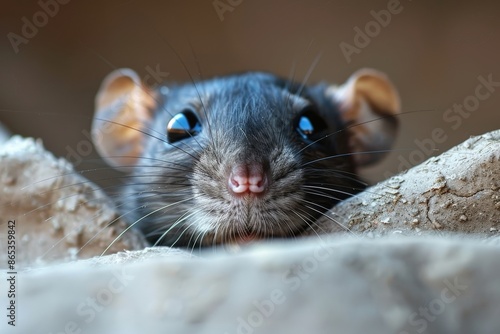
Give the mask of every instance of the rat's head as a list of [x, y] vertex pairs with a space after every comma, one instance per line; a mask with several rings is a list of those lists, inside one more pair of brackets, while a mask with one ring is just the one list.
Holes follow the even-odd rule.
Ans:
[[101, 154], [111, 165], [129, 172], [130, 178], [121, 198], [127, 217], [145, 232], [149, 239], [162, 244], [179, 246], [210, 245], [265, 238], [294, 237], [314, 224], [317, 218], [339, 201], [361, 190], [362, 186], [355, 174], [358, 167], [378, 160], [384, 154], [373, 152], [388, 150], [395, 135], [397, 123], [394, 116], [399, 110], [399, 101], [396, 91], [385, 76], [373, 70], [359, 70], [343, 86], [324, 85], [304, 86], [265, 73], [252, 73], [230, 76], [190, 84], [164, 86], [154, 90], [145, 87], [135, 72], [124, 68], [111, 73], [102, 85], [96, 101], [96, 113], [92, 132], [95, 144]]

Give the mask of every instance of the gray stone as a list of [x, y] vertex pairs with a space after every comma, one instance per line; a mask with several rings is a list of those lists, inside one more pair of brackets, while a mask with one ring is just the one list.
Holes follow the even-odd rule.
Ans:
[[[40, 141], [14, 136], [0, 147], [0, 213], [2, 230], [0, 234], [0, 258], [6, 258], [7, 248], [2, 246], [7, 244], [6, 224], [10, 220], [16, 222], [17, 265], [22, 266], [31, 266], [42, 265], [55, 261], [63, 261], [87, 258], [99, 255], [119, 236], [123, 233], [107, 252], [108, 254], [124, 250], [142, 249], [148, 245], [139, 232], [127, 229], [128, 225], [120, 219], [111, 200], [99, 188], [77, 173], [66, 160], [56, 158], [44, 149]], [[1, 261], [0, 268], [5, 268], [7, 261]]]
[[432, 157], [423, 163], [380, 183], [353, 197], [340, 203], [315, 225], [315, 230], [308, 234], [321, 233], [348, 232], [358, 235], [369, 235], [378, 236], [391, 234], [412, 235], [433, 234], [450, 231], [496, 237], [500, 235], [500, 129], [477, 137], [472, 137], [463, 143], [436, 157]]
[[332, 239], [321, 242], [316, 238], [277, 244], [257, 245], [238, 254], [207, 255], [203, 259], [172, 255], [169, 249], [157, 248], [151, 258], [135, 257], [134, 261], [111, 260], [105, 257], [18, 273], [18, 318], [15, 330], [7, 326], [4, 319], [0, 326], [1, 333], [61, 333], [67, 328], [81, 329], [83, 333], [103, 334], [162, 333], [289, 333], [441, 333], [500, 333], [498, 310], [500, 303], [500, 246], [481, 244], [473, 240], [449, 238], [381, 238], [373, 241], [354, 239]]

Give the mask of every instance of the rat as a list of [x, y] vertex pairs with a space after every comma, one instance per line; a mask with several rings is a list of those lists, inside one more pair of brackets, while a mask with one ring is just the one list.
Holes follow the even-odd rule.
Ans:
[[253, 72], [229, 75], [181, 84], [169, 83], [153, 88], [147, 86], [132, 69], [117, 69], [105, 78], [96, 97], [95, 114], [92, 126], [92, 137], [97, 150], [108, 164], [127, 173], [126, 180], [118, 201], [126, 220], [142, 231], [148, 240], [156, 245], [183, 247], [208, 247], [223, 244], [241, 244], [256, 240], [297, 237], [315, 225], [315, 221], [340, 201], [364, 189], [358, 174], [358, 169], [379, 160], [391, 146], [397, 132], [397, 115], [400, 109], [399, 96], [394, 86], [384, 73], [371, 69], [360, 69], [340, 86], [324, 83], [306, 85], [282, 78], [271, 73]]

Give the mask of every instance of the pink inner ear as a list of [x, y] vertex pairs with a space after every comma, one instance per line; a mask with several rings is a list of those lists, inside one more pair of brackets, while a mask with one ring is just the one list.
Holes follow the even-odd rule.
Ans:
[[[111, 165], [117, 167], [134, 164], [143, 151], [144, 134], [140, 131], [146, 127], [152, 116], [152, 111], [156, 105], [156, 95], [142, 84], [137, 74], [130, 69], [121, 69], [113, 72], [105, 78], [96, 98], [96, 106], [95, 117], [92, 127], [92, 134], [94, 143], [101, 156]], [[99, 121], [99, 119], [109, 120], [111, 122]]]
[[[333, 97], [338, 104], [341, 112], [341, 117], [345, 123], [349, 124], [350, 144], [352, 152], [370, 152], [390, 149], [397, 133], [397, 120], [385, 118], [385, 116], [398, 114], [400, 106], [399, 97], [395, 88], [385, 75], [373, 70], [365, 69], [357, 72], [342, 86], [328, 88], [327, 95]], [[367, 165], [379, 160], [386, 153], [369, 153], [353, 155], [358, 166]]]
[[374, 107], [374, 111], [383, 114], [397, 114], [400, 110], [400, 100], [396, 89], [386, 75], [378, 71], [370, 69], [363, 69], [355, 73], [352, 80], [354, 85], [353, 89], [356, 96], [363, 96], [370, 105]]
[[96, 111], [103, 107], [112, 103], [120, 97], [120, 96], [128, 94], [138, 87], [142, 87], [140, 78], [136, 72], [130, 69], [125, 68], [121, 69], [117, 69], [106, 76], [102, 83], [96, 98]]

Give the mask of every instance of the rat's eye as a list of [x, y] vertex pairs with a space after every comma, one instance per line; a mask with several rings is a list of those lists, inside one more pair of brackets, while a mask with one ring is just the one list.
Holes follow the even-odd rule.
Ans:
[[195, 136], [201, 132], [201, 124], [198, 118], [194, 112], [188, 109], [186, 109], [181, 112], [175, 115], [169, 122], [167, 126], [167, 136], [169, 143], [173, 143], [183, 139], [189, 138]]
[[319, 139], [319, 136], [327, 129], [327, 125], [325, 121], [320, 117], [314, 109], [309, 107], [304, 110], [298, 117], [296, 123], [296, 130], [304, 140], [313, 141]]

